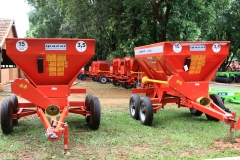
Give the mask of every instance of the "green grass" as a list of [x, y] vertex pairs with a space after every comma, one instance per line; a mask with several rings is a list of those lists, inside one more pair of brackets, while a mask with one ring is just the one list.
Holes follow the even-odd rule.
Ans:
[[[170, 159], [200, 159], [224, 157], [238, 156], [239, 152], [233, 149], [227, 148], [223, 149], [214, 147], [213, 142], [217, 140], [225, 140], [229, 135], [229, 127], [222, 122], [213, 122], [207, 121], [205, 114], [199, 117], [195, 117], [191, 115], [188, 109], [169, 106], [155, 114], [152, 127], [141, 125], [140, 121], [132, 119], [129, 114], [128, 106], [118, 106], [103, 106], [101, 124], [99, 130], [95, 131], [90, 130], [86, 124], [83, 116], [70, 114], [66, 120], [69, 125], [70, 155], [62, 155], [63, 149], [63, 140], [56, 142], [51, 142], [44, 136], [45, 130], [39, 118], [37, 117], [28, 117], [19, 121], [19, 125], [15, 127], [13, 132], [9, 135], [4, 135], [0, 132], [0, 159], [19, 159], [19, 154], [24, 151], [41, 159]], [[240, 106], [227, 103], [228, 107], [236, 110], [240, 114]], [[240, 131], [235, 131], [235, 137], [240, 137]]]

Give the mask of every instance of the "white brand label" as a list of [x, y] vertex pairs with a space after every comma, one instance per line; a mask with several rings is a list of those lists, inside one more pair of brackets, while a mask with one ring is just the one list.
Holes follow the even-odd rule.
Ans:
[[151, 47], [149, 48], [139, 49], [135, 50], [135, 55], [148, 54], [158, 53], [163, 52], [163, 46], [159, 46], [155, 47]]
[[204, 45], [190, 45], [190, 51], [205, 51], [206, 50], [206, 46]]
[[78, 41], [76, 44], [76, 50], [80, 52], [84, 52], [87, 48], [87, 44], [83, 41]]
[[178, 53], [182, 51], [182, 47], [181, 44], [177, 43], [176, 42], [173, 46], [173, 51], [176, 53]]
[[66, 50], [66, 44], [45, 44], [45, 50]]
[[26, 41], [22, 40], [19, 40], [16, 44], [16, 49], [21, 52], [23, 52], [27, 50], [28, 49], [28, 45]]

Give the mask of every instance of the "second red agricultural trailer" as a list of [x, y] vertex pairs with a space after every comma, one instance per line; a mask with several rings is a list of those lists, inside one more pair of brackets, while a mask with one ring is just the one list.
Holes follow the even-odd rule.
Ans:
[[[217, 41], [215, 42], [165, 42], [148, 45], [134, 48], [135, 57], [145, 73], [147, 75], [142, 78], [142, 83], [141, 88], [136, 89], [132, 89], [132, 94], [129, 105], [130, 113], [131, 117], [135, 119], [140, 119], [141, 123], [145, 125], [151, 125], [153, 120], [153, 114], [164, 107], [168, 103], [174, 103], [178, 104], [178, 107], [184, 107], [189, 108], [191, 113], [196, 116], [199, 116], [205, 113], [208, 120], [218, 121], [220, 120], [230, 125], [230, 132], [233, 133], [235, 129], [240, 129], [240, 123], [236, 119], [236, 115], [235, 111], [229, 111], [224, 105], [221, 98], [216, 94], [208, 95], [209, 87], [209, 82], [220, 64], [224, 61], [228, 54], [230, 42], [226, 41]], [[144, 93], [147, 95], [141, 98], [137, 93]]]

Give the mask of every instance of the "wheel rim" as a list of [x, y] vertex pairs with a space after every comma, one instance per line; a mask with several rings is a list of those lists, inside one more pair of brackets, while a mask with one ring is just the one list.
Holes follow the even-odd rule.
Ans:
[[102, 77], [101, 80], [102, 83], [106, 83], [107, 82], [107, 78], [106, 77]]
[[131, 98], [130, 107], [131, 114], [133, 117], [136, 113], [136, 109], [135, 111], [136, 107], [136, 104], [134, 100], [132, 99]]
[[140, 114], [140, 117], [142, 121], [145, 121], [146, 117], [146, 109], [145, 104], [143, 101], [140, 105], [140, 112], [139, 110]]

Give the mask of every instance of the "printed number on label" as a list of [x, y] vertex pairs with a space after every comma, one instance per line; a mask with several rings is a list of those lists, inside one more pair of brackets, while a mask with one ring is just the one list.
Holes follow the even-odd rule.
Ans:
[[87, 48], [87, 46], [85, 42], [83, 41], [78, 41], [76, 44], [76, 49], [80, 52], [84, 52]]

